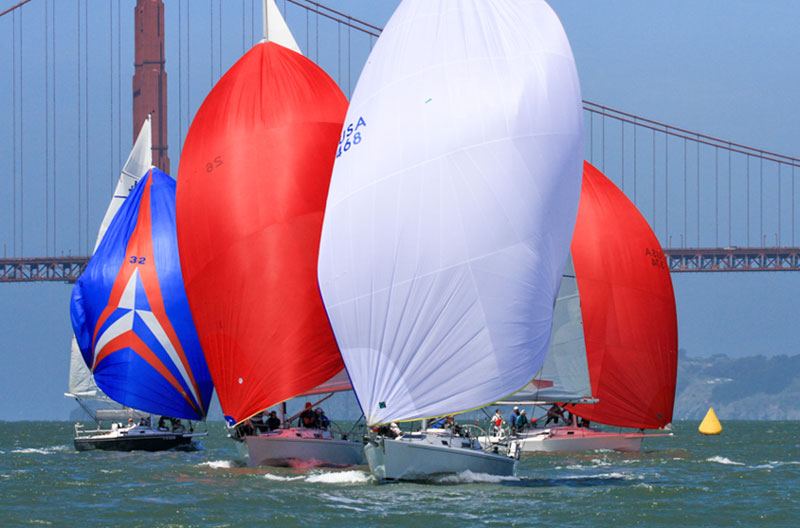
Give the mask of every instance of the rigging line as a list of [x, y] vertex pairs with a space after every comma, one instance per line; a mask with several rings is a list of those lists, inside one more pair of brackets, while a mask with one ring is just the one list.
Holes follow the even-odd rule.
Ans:
[[669, 237], [669, 224], [668, 220], [669, 216], [668, 202], [669, 194], [669, 188], [668, 181], [669, 183], [668, 172], [669, 163], [668, 150], [668, 143], [669, 135], [665, 132], [665, 240], [670, 248], [671, 246], [671, 241]]
[[688, 238], [688, 188], [687, 165], [687, 141], [684, 137], [684, 201], [683, 205], [684, 211], [684, 238]]
[[[698, 247], [700, 247], [700, 145], [698, 141], [696, 144], [696, 184], [697, 206], [696, 215], [697, 213], [697, 239]], [[715, 222], [716, 220], [716, 212], [715, 214]]]
[[731, 246], [732, 230], [732, 171], [731, 167], [732, 155], [731, 150], [728, 150], [728, 193], [728, 246]]
[[210, 52], [210, 87], [213, 88], [214, 82], [214, 37], [213, 0], [209, 0], [209, 12], [210, 16], [209, 20], [210, 36], [209, 40]]
[[24, 256], [24, 161], [24, 93], [23, 72], [24, 68], [23, 55], [23, 10], [19, 11], [19, 33], [20, 43], [19, 47], [20, 61], [19, 80], [20, 92], [20, 184], [20, 257]]
[[50, 165], [49, 157], [50, 149], [49, 139], [50, 137], [50, 131], [49, 127], [50, 121], [49, 116], [50, 112], [49, 105], [50, 100], [49, 87], [49, 0], [45, 0], [44, 4], [45, 8], [44, 24], [45, 26], [45, 63], [44, 67], [45, 87], [44, 95], [45, 101], [45, 199], [45, 207], [44, 211], [45, 221], [45, 256], [49, 256], [49, 241], [50, 227], [49, 225], [50, 217], [49, 213], [50, 209], [49, 205], [50, 199], [49, 195]]
[[621, 122], [621, 181], [622, 185], [621, 185], [623, 193], [625, 189], [625, 171], [624, 173], [625, 165], [625, 139], [624, 122]]
[[795, 169], [792, 165], [792, 180], [791, 178], [792, 184], [792, 246], [796, 245], [795, 244], [795, 200], [796, 202], [795, 195]]
[[778, 164], [778, 208], [777, 223], [778, 231], [776, 243], [776, 247], [780, 245], [781, 233], [781, 172], [782, 164]]
[[118, 75], [117, 82], [117, 99], [118, 103], [117, 108], [117, 124], [118, 122], [117, 137], [118, 142], [117, 149], [118, 157], [117, 161], [118, 165], [117, 166], [121, 173], [122, 162], [122, 152], [121, 141], [122, 133], [121, 110], [122, 106], [121, 93], [121, 30], [121, 11], [120, 0], [117, 0], [117, 62], [118, 66], [117, 71]]
[[52, 76], [53, 80], [52, 101], [52, 108], [53, 112], [52, 116], [53, 130], [52, 128], [53, 150], [52, 162], [53, 170], [53, 176], [52, 180], [53, 190], [53, 234], [52, 238], [53, 246], [53, 254], [56, 255], [57, 239], [57, 189], [56, 185], [57, 171], [57, 155], [56, 132], [57, 128], [56, 123], [57, 116], [56, 99], [57, 82], [56, 77], [56, 62], [55, 58], [56, 42], [56, 17], [55, 13], [56, 7], [55, 2], [53, 3], [52, 18], [52, 38], [51, 42], [53, 59], [52, 64]]
[[[7, 9], [2, 12], [0, 12], [0, 17], [7, 14], [7, 13], [15, 11], [18, 8], [31, 1], [32, 0], [23, 0], [17, 4]], [[12, 21], [13, 19], [13, 15], [15, 14], [12, 14]]]
[[310, 58], [311, 55], [309, 46], [310, 41], [309, 28], [309, 21], [310, 13], [307, 9], [306, 12], [306, 52]]
[[113, 4], [109, 3], [109, 86], [110, 95], [109, 116], [109, 138], [110, 142], [109, 165], [109, 174], [110, 192], [114, 193], [113, 146], [113, 132], [114, 134], [113, 120], [114, 113], [113, 68]]
[[[718, 159], [719, 149], [715, 147], [715, 218], [716, 222], [715, 235], [715, 247], [719, 247], [719, 241], [718, 243], [719, 235], [719, 194], [718, 183], [719, 167], [719, 163]], [[699, 149], [699, 143], [698, 146]]]
[[763, 229], [763, 166], [763, 159], [760, 159], [759, 178], [760, 194], [759, 204], [760, 226], [760, 239], [762, 242], [762, 248], [765, 244], [763, 242], [765, 236]]
[[223, 42], [223, 19], [222, 0], [218, 0], [219, 24], [218, 30], [219, 36], [219, 51], [218, 55], [219, 59], [219, 68], [218, 70], [220, 79], [222, 75], [222, 68], [223, 62], [222, 58]]
[[[348, 80], [348, 98], [352, 100], [352, 95], [351, 82], [352, 78], [351, 73], [351, 64], [352, 60], [351, 47], [351, 29], [349, 26], [347, 30], [348, 40], [347, 64]], [[349, 22], [349, 16], [348, 19]]]
[[179, 131], [179, 139], [178, 143], [179, 157], [182, 150], [183, 140], [183, 132], [182, 134], [183, 124], [182, 97], [182, 27], [181, 8], [182, 0], [178, 0], [177, 4], [178, 13], [177, 17], [178, 21], [178, 65], [179, 73], [178, 71], [179, 113], [178, 121]]
[[750, 157], [746, 156], [747, 169], [746, 172], [747, 176], [746, 180], [747, 184], [746, 194], [747, 200], [747, 213], [746, 220], [747, 218], [746, 240], [748, 247], [750, 244]]
[[13, 165], [12, 173], [13, 189], [12, 215], [13, 217], [13, 241], [12, 254], [16, 256], [16, 251], [17, 243], [16, 239], [17, 233], [17, 192], [16, 188], [17, 178], [17, 173], [16, 169], [17, 165], [17, 126], [16, 122], [17, 108], [16, 83], [16, 59], [17, 55], [16, 36], [16, 11], [12, 15], [12, 76], [13, 124]]
[[633, 132], [633, 153], [634, 175], [634, 189], [633, 193], [634, 197], [634, 205], [636, 205], [637, 197], [637, 183], [638, 179], [637, 170], [637, 159], [638, 155], [637, 146], [637, 128], [634, 123]]
[[86, 134], [85, 143], [86, 153], [85, 176], [84, 182], [85, 190], [85, 231], [86, 235], [85, 242], [87, 254], [89, 250], [89, 206], [90, 202], [89, 197], [89, 162], [90, 158], [89, 143], [89, 59], [88, 34], [89, 30], [88, 17], [88, 0], [84, 4], [84, 21], [85, 25], [84, 38], [85, 60], [85, 122]]
[[602, 170], [605, 174], [605, 155], [606, 151], [605, 134], [605, 124], [606, 122], [605, 115], [603, 115], [601, 124], [601, 128], [602, 134], [601, 133], [602, 141]]
[[80, 8], [81, 0], [76, 0], [78, 5], [76, 10], [77, 32], [78, 39], [76, 39], [77, 49], [77, 122], [78, 134], [77, 157], [78, 170], [77, 173], [78, 181], [77, 185], [78, 201], [78, 206], [77, 210], [78, 216], [78, 248], [82, 248], [82, 195], [81, 191], [82, 163], [82, 153], [81, 100], [81, 37]]
[[656, 140], [655, 136], [656, 132], [654, 128], [652, 132], [653, 139], [652, 150], [653, 168], [652, 173], [653, 182], [652, 187], [653, 201], [652, 199], [653, 207], [653, 229], [654, 233], [657, 232], [656, 227], [657, 223], [656, 204]]
[[187, 134], [190, 124], [190, 116], [192, 115], [191, 98], [191, 78], [190, 76], [191, 72], [190, 53], [191, 49], [190, 42], [190, 19], [189, 12], [191, 3], [187, 0], [186, 11], [186, 35], [187, 45], [186, 44], [187, 65], [187, 124], [186, 122]]

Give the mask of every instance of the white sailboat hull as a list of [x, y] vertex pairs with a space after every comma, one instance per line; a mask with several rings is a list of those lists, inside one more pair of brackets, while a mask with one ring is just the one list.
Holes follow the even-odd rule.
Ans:
[[158, 429], [140, 425], [134, 425], [125, 427], [113, 427], [109, 430], [84, 431], [80, 428], [76, 428], [76, 436], [73, 441], [76, 451], [104, 450], [111, 451], [159, 451], [171, 449], [196, 450], [197, 446], [192, 442], [195, 438], [207, 436], [206, 432], [199, 433], [170, 431], [163, 429]]
[[[419, 437], [406, 437], [395, 439], [382, 438], [365, 445], [364, 450], [372, 475], [380, 481], [403, 480], [418, 481], [444, 475], [461, 473], [467, 471], [498, 476], [513, 476], [516, 470], [517, 460], [503, 454], [486, 452], [475, 446], [474, 442], [468, 439], [452, 438], [460, 440], [459, 444], [448, 442], [444, 446], [444, 440], [423, 435]], [[439, 445], [434, 442], [440, 440]]]
[[546, 429], [534, 430], [517, 435], [522, 453], [535, 452], [573, 452], [603, 449], [627, 452], [633, 452], [640, 451], [643, 439], [648, 436], [663, 436], [661, 435], [649, 435], [642, 433], [629, 433], [607, 432], [585, 427], [565, 426], [559, 426]]
[[251, 467], [262, 466], [297, 467], [343, 467], [364, 464], [364, 451], [362, 443], [348, 440], [335, 439], [327, 431], [298, 428], [290, 428], [263, 434], [246, 437], [248, 463]]

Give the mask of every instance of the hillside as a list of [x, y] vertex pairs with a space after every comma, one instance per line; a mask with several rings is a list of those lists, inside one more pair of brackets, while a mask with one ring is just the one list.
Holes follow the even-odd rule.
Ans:
[[711, 405], [720, 419], [773, 420], [800, 420], [800, 355], [788, 356], [784, 355], [771, 357], [757, 356], [741, 358], [730, 358], [722, 354], [705, 358], [688, 356], [682, 352], [679, 358], [674, 420], [692, 419], [701, 420]]

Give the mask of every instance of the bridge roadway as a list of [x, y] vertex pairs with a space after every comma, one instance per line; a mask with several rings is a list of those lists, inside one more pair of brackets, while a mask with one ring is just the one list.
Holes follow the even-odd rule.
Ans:
[[[800, 247], [728, 247], [724, 248], [675, 248], [663, 249], [671, 272], [723, 272], [746, 271], [800, 271]], [[62, 257], [10, 258], [0, 258], [0, 282], [75, 282], [86, 267], [89, 257], [83, 256], [68, 256]]]

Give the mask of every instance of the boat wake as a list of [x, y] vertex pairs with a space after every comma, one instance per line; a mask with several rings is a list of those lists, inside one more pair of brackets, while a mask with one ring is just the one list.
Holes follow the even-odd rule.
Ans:
[[40, 448], [25, 448], [15, 449], [11, 451], [11, 453], [20, 454], [39, 454], [48, 455], [66, 451], [70, 450], [70, 447], [66, 445], [58, 445], [60, 446], [55, 446]]
[[709, 462], [714, 462], [727, 465], [731, 465], [744, 466], [745, 464], [740, 462], [736, 462], [731, 460], [726, 457], [720, 456], [716, 456], [705, 459]]
[[290, 482], [291, 481], [302, 481], [310, 483], [337, 484], [362, 484], [375, 481], [372, 476], [362, 471], [354, 470], [347, 471], [338, 471], [332, 472], [314, 471], [304, 475], [287, 476], [268, 473], [263, 476], [266, 480]]
[[241, 467], [245, 466], [241, 462], [230, 460], [215, 460], [211, 461], [208, 461], [198, 464], [199, 467], [208, 467], [214, 469], [229, 469]]
[[314, 473], [307, 476], [306, 481], [310, 483], [350, 484], [359, 484], [371, 482], [374, 480], [372, 476], [362, 471], [354, 470], [349, 470], [347, 471]]
[[442, 484], [458, 484], [481, 483], [520, 482], [519, 478], [511, 476], [501, 476], [482, 473], [474, 473], [471, 471], [467, 470], [456, 474], [436, 477], [431, 479], [431, 483]]

